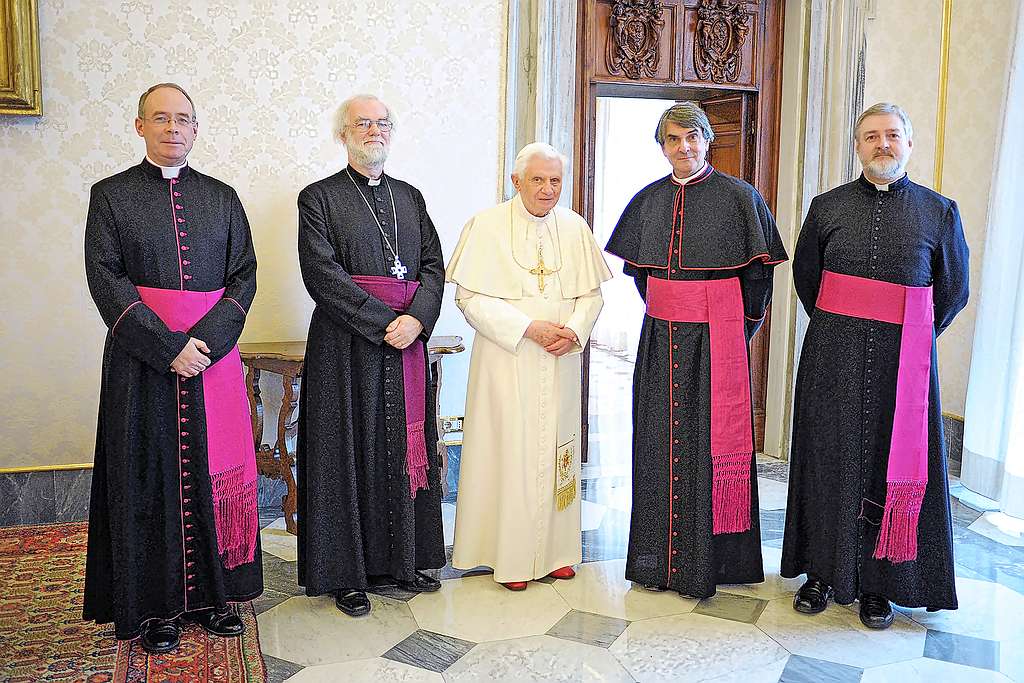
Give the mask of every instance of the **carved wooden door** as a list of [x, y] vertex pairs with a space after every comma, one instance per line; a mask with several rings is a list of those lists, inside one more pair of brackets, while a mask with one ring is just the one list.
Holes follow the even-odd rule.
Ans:
[[[782, 2], [772, 0], [579, 0], [577, 42], [577, 107], [574, 206], [593, 225], [597, 97], [625, 97], [699, 101], [708, 114], [716, 135], [708, 156], [717, 169], [753, 183], [774, 212], [778, 164], [779, 110], [781, 99]], [[770, 314], [751, 344], [752, 395], [756, 449], [763, 448]], [[584, 362], [583, 435], [588, 432], [589, 352]]]

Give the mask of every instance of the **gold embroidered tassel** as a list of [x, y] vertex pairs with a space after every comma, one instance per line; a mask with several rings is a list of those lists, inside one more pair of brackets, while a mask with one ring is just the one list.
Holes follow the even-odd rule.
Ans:
[[572, 504], [576, 497], [576, 479], [574, 475], [568, 483], [568, 484], [556, 490], [555, 496], [557, 509], [560, 511], [564, 510]]

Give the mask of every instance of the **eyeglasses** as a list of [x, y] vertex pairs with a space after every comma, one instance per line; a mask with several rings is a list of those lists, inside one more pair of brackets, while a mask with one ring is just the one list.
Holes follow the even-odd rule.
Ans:
[[186, 115], [177, 115], [172, 117], [164, 114], [158, 114], [158, 115], [145, 119], [158, 126], [165, 126], [173, 120], [178, 126], [187, 127], [194, 125], [195, 121], [193, 117]]
[[363, 132], [367, 132], [374, 124], [382, 132], [389, 132], [393, 127], [393, 122], [388, 119], [369, 119], [363, 118], [358, 120], [353, 124], [351, 124], [347, 127], [355, 128]]

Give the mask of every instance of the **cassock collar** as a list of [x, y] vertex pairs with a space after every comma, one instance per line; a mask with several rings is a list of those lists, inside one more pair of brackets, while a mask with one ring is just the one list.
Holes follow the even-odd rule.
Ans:
[[675, 176], [674, 172], [670, 174], [671, 181], [677, 185], [691, 185], [703, 181], [713, 173], [715, 169], [711, 165], [711, 164], [705, 161], [704, 166], [697, 172], [685, 178], [681, 179]]
[[[145, 174], [150, 177], [163, 180], [164, 176], [162, 167], [153, 163], [147, 156], [142, 161], [140, 166]], [[191, 169], [187, 162], [180, 167], [177, 177], [180, 180], [188, 177], [191, 172]]]
[[346, 168], [349, 172], [357, 184], [361, 187], [378, 186], [386, 175], [382, 172], [379, 178], [373, 180], [362, 174], [349, 164]]
[[517, 193], [511, 201], [514, 213], [522, 219], [533, 223], [540, 224], [546, 221], [552, 214], [554, 209], [544, 216], [536, 216], [529, 212], [525, 206], [520, 194]]
[[883, 191], [893, 192], [905, 188], [910, 182], [909, 175], [905, 173], [901, 178], [888, 184], [887, 189], [884, 189], [867, 180], [863, 173], [859, 177], [858, 181], [861, 186], [871, 192], [885, 192]]

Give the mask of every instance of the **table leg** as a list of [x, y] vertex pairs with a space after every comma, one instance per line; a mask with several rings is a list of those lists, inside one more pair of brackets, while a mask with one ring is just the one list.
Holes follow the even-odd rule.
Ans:
[[260, 369], [253, 366], [248, 366], [247, 370], [246, 385], [253, 431], [253, 439], [255, 448], [258, 452], [262, 443], [263, 433], [264, 410], [261, 398], [261, 393], [259, 382], [261, 373]]
[[277, 441], [275, 445], [275, 450], [279, 460], [279, 471], [287, 486], [287, 492], [282, 502], [287, 532], [297, 534], [297, 525], [295, 517], [297, 510], [297, 488], [292, 469], [294, 458], [289, 451], [287, 444], [287, 435], [296, 427], [297, 419], [292, 418], [298, 403], [299, 381], [295, 374], [282, 374], [283, 396], [278, 420]]

